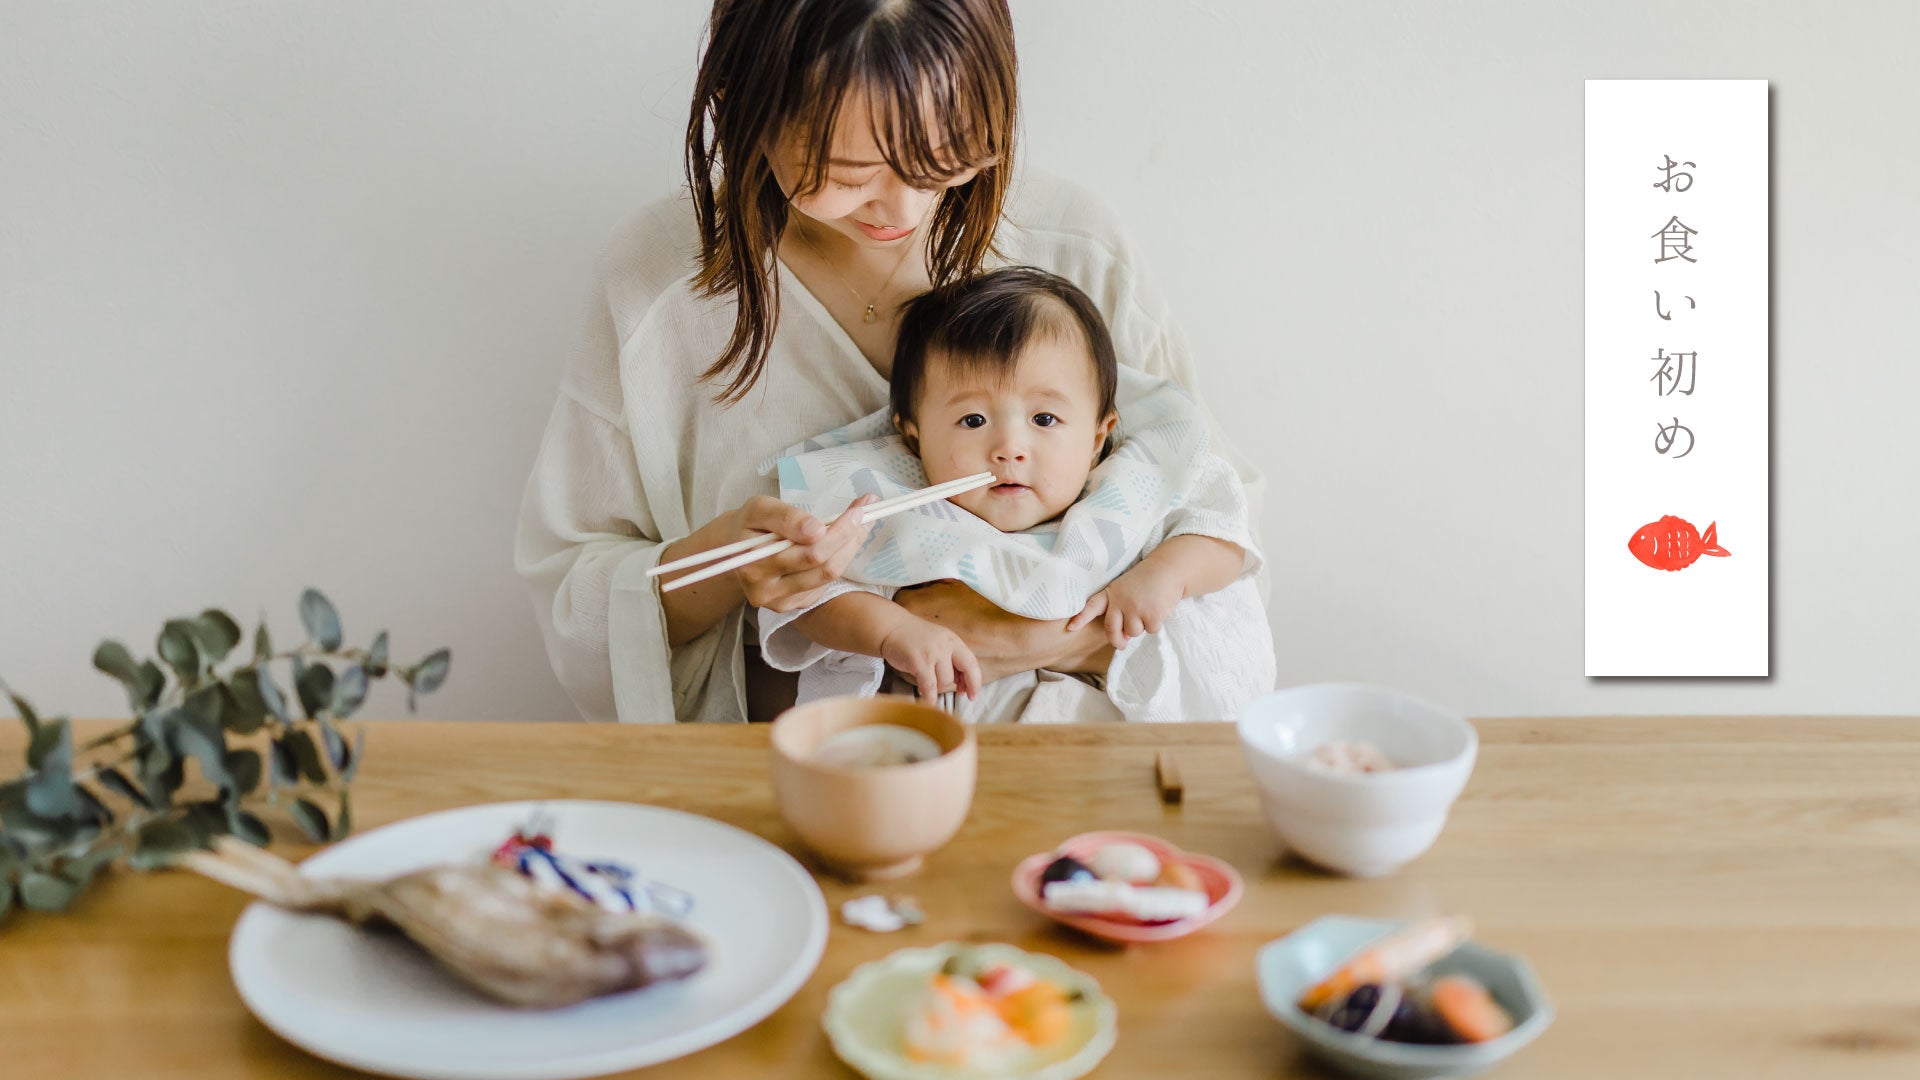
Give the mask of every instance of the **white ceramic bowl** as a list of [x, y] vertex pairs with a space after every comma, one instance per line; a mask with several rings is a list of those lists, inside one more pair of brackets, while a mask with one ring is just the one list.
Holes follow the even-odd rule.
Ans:
[[[1353, 876], [1374, 876], [1389, 873], [1424, 853], [1439, 835], [1451, 805], [1469, 778], [1477, 753], [1477, 733], [1462, 715], [1382, 687], [1359, 684], [1314, 684], [1277, 691], [1252, 701], [1237, 723], [1245, 758], [1256, 781], [1266, 819], [1284, 844], [1312, 863]], [[1330, 741], [1369, 741], [1400, 767], [1385, 773], [1341, 775], [1307, 764], [1303, 755]]]

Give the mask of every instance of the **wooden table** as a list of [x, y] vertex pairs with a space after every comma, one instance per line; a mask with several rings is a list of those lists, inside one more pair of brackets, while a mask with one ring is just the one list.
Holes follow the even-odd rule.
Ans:
[[[904, 885], [930, 913], [927, 926], [880, 936], [835, 924], [822, 965], [794, 1000], [755, 1028], [714, 1048], [634, 1075], [652, 1078], [851, 1076], [832, 1056], [818, 1025], [826, 993], [856, 966], [902, 947], [962, 937], [1054, 953], [1094, 975], [1120, 1004], [1121, 1040], [1096, 1077], [1325, 1077], [1257, 1000], [1252, 959], [1259, 946], [1325, 913], [1402, 917], [1438, 911], [1471, 914], [1484, 942], [1530, 957], [1560, 1015], [1547, 1034], [1492, 1074], [1505, 1079], [1920, 1077], [1920, 718], [1506, 719], [1480, 721], [1480, 762], [1441, 839], [1425, 857], [1386, 880], [1341, 880], [1278, 857], [1228, 725], [981, 729], [979, 793], [961, 835]], [[62, 916], [15, 913], [0, 931], [0, 1075], [11, 1077], [312, 1077], [352, 1075], [281, 1042], [246, 1013], [227, 975], [226, 941], [245, 899], [190, 874], [118, 874]], [[574, 797], [650, 802], [716, 817], [798, 850], [770, 802], [765, 728], [374, 722], [354, 801], [361, 829], [434, 810], [497, 800]], [[1211, 930], [1181, 942], [1115, 951], [1054, 927], [1014, 901], [1006, 880], [1019, 856], [1096, 827], [1143, 830], [1230, 861], [1247, 877], [1245, 900]], [[1154, 751], [1175, 746], [1188, 789], [1184, 806], [1162, 807], [1151, 779]], [[3, 760], [20, 761], [17, 730], [0, 736]], [[823, 881], [830, 908], [858, 891]]]

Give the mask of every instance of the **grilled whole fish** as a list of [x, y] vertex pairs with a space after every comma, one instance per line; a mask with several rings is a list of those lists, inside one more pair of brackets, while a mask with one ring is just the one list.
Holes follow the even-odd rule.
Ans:
[[305, 877], [286, 861], [230, 837], [222, 837], [213, 852], [197, 852], [182, 858], [185, 866], [288, 910], [333, 915], [356, 925], [395, 928], [458, 978], [499, 1001], [521, 1007], [550, 1008], [687, 977], [704, 967], [709, 949], [705, 941], [689, 928], [658, 915], [608, 911], [574, 894], [544, 887], [513, 870], [485, 863], [437, 866], [378, 881]]

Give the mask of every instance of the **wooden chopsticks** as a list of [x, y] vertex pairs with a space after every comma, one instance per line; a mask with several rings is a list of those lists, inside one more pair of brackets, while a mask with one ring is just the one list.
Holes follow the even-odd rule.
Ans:
[[[794, 546], [793, 541], [778, 538], [776, 534], [769, 533], [723, 545], [654, 567], [647, 572], [649, 578], [721, 559], [702, 570], [675, 579], [662, 587], [663, 593], [717, 576], [749, 563], [771, 556]], [[983, 472], [877, 502], [861, 509], [862, 521], [867, 523], [998, 482], [992, 472]]]

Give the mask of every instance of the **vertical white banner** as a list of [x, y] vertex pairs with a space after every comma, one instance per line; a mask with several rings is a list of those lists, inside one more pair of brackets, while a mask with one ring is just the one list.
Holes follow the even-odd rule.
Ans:
[[1768, 400], [1768, 100], [1765, 80], [1588, 80], [1585, 87], [1585, 669], [1587, 676], [1711, 675], [1748, 676], [1769, 674]]

